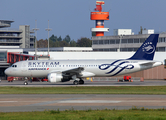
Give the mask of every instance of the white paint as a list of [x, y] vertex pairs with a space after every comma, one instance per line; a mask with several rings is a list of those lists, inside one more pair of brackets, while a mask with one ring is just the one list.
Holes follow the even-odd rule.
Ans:
[[94, 32], [109, 32], [109, 28], [91, 28], [91, 31]]
[[132, 35], [132, 29], [114, 29], [114, 35]]
[[143, 29], [142, 34], [154, 34], [154, 29], [150, 29], [146, 30], [144, 30]]

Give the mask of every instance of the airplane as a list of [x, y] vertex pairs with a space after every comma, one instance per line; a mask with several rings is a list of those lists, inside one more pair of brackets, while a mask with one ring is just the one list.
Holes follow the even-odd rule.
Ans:
[[[72, 80], [74, 85], [83, 84], [84, 84], [84, 82], [83, 78], [100, 77], [112, 77], [114, 76], [127, 74], [151, 68], [162, 65], [162, 62], [157, 61], [153, 61], [154, 56], [158, 40], [159, 34], [151, 34], [147, 39], [135, 53], [131, 58], [125, 59], [110, 59], [100, 60], [102, 59], [96, 60], [29, 60], [17, 62], [15, 63], [5, 70], [5, 74], [9, 76], [18, 77], [47, 77], [49, 82], [53, 83], [60, 82], [64, 82]], [[24, 83], [26, 86], [28, 83], [26, 80]]]

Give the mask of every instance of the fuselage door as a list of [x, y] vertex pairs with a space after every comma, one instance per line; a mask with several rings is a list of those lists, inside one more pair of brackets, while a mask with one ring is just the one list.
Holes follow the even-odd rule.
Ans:
[[25, 61], [24, 63], [23, 61], [22, 65], [21, 69], [22, 67], [22, 72], [27, 72], [27, 66]]

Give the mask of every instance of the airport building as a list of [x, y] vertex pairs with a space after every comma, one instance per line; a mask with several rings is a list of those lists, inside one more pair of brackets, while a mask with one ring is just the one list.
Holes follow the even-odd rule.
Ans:
[[7, 28], [5, 27], [9, 27], [12, 25], [10, 24], [14, 22], [15, 21], [4, 20], [0, 20], [0, 46], [19, 46], [21, 48], [34, 48], [34, 36], [31, 34], [34, 34], [34, 31], [30, 30], [30, 26], [28, 25], [21, 25], [20, 24], [19, 29], [13, 29]]
[[14, 47], [16, 48], [10, 47], [7, 48], [3, 47], [3, 49], [0, 49], [0, 79], [3, 80], [7, 78], [7, 77], [4, 72], [6, 68], [10, 67], [13, 63], [20, 61], [27, 60], [27, 59], [30, 60], [34, 60], [34, 56], [33, 55], [23, 54], [22, 55], [23, 51], [24, 50]]
[[34, 56], [32, 55], [23, 54], [23, 49], [20, 48], [34, 48], [34, 36], [31, 34], [34, 34], [34, 31], [30, 30], [30, 26], [28, 25], [21, 25], [20, 24], [19, 29], [13, 29], [9, 28], [14, 21], [6, 20], [0, 20], [0, 79], [6, 79], [6, 75], [4, 74], [4, 70], [10, 66], [11, 66], [11, 64], [16, 62], [19, 61], [30, 59], [34, 60]]
[[[93, 51], [101, 51], [108, 52], [106, 51], [117, 52], [115, 51], [128, 52], [137, 51], [137, 50], [142, 44], [149, 36], [150, 34], [154, 34], [154, 30], [146, 30], [141, 34], [135, 35], [133, 34], [131, 29], [116, 29], [118, 30], [114, 30], [114, 35], [112, 36], [98, 36], [100, 37], [93, 36], [92, 39], [92, 45]], [[163, 52], [165, 52], [166, 50], [166, 33], [161, 33], [159, 36], [159, 38], [156, 51]]]

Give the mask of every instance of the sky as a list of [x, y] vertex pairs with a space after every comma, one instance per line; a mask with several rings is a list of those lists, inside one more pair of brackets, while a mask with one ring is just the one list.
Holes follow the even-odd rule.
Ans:
[[[95, 21], [90, 20], [90, 12], [93, 12], [96, 5], [96, 0], [0, 0], [0, 20], [11, 20], [16, 21], [11, 24], [11, 28], [15, 29], [19, 29], [19, 25], [30, 25], [30, 29], [35, 28], [35, 19], [37, 22], [37, 28], [39, 28], [39, 31], [37, 31], [37, 39], [48, 39], [48, 32], [44, 30], [48, 27], [48, 19], [49, 21], [49, 26], [53, 30], [49, 32], [50, 36], [53, 34], [59, 37], [60, 35], [63, 39], [68, 34], [71, 38], [71, 39], [76, 41], [82, 37], [86, 37], [91, 39], [91, 28], [95, 27]], [[162, 32], [166, 31], [166, 0], [104, 0], [105, 4], [102, 11], [109, 12], [110, 16], [110, 20], [104, 23], [106, 28], [109, 28], [110, 31], [107, 34], [105, 31], [105, 36], [113, 35], [113, 29], [132, 29], [133, 34], [137, 34], [140, 30], [140, 26], [147, 29], [153, 29], [157, 32]]]

